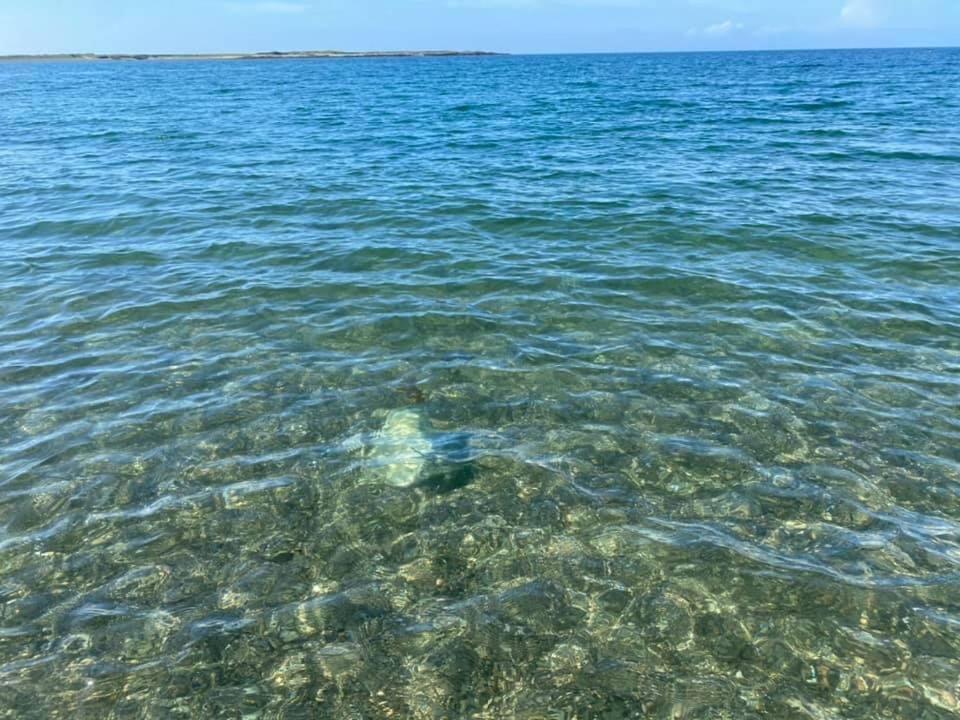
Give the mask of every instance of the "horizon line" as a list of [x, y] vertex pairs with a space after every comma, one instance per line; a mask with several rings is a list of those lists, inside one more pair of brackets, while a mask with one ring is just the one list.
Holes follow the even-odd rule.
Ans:
[[960, 45], [892, 45], [888, 46], [847, 46], [823, 47], [694, 49], [541, 51], [502, 51], [435, 49], [393, 50], [296, 50], [193, 52], [116, 52], [107, 53], [86, 51], [0, 54], [0, 60], [102, 60], [125, 61], [192, 59], [226, 60], [231, 59], [337, 59], [390, 57], [511, 56], [613, 55], [702, 54], [714, 54], [800, 52], [871, 51], [886, 50], [960, 50]]

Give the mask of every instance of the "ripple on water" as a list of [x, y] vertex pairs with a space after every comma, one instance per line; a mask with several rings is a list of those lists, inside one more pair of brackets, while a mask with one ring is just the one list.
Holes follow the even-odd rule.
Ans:
[[[11, 717], [195, 716], [454, 717], [954, 717], [959, 712], [960, 583], [960, 290], [957, 232], [956, 50], [238, 63], [2, 65], [0, 124], [19, 128], [0, 151], [0, 710]], [[432, 450], [451, 452], [464, 474], [407, 488], [368, 482], [371, 443], [392, 411], [428, 418]]]

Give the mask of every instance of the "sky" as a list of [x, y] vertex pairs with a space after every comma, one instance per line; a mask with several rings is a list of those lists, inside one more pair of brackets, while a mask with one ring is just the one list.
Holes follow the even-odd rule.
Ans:
[[360, 50], [415, 49], [477, 49], [515, 53], [719, 50], [853, 47], [960, 46], [960, 0], [159, 0], [0, 0], [0, 54], [86, 52], [115, 53], [124, 52], [171, 53], [327, 49]]

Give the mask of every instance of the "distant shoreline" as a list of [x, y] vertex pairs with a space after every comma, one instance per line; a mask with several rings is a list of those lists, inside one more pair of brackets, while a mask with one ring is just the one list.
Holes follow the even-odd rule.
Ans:
[[177, 54], [107, 54], [85, 53], [28, 55], [0, 55], [0, 62], [35, 61], [160, 61], [205, 60], [271, 60], [294, 59], [377, 58], [449, 57], [454, 56], [490, 56], [503, 54], [486, 51], [465, 51], [443, 50], [411, 51], [363, 51], [359, 52], [324, 50], [320, 51], [306, 51], [243, 53]]

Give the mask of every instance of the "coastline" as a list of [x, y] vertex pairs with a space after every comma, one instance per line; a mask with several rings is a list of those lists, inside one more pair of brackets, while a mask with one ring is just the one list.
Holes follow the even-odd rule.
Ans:
[[488, 51], [431, 50], [415, 51], [348, 51], [323, 50], [319, 51], [260, 52], [256, 53], [162, 54], [128, 54], [124, 53], [112, 54], [82, 53], [27, 55], [0, 55], [0, 62], [84, 61], [187, 61], [210, 60], [263, 60], [308, 59], [377, 58], [407, 58], [430, 57], [475, 56], [491, 56], [505, 54]]

